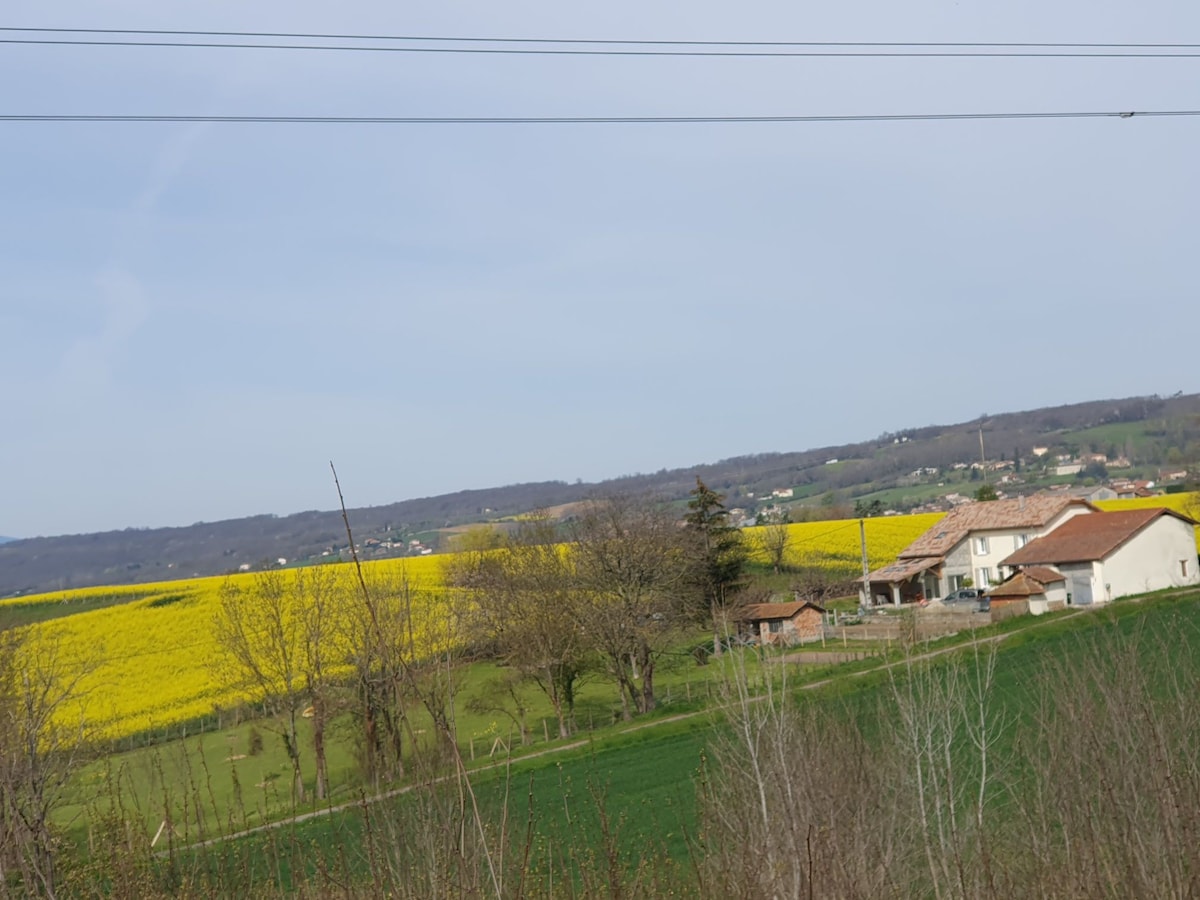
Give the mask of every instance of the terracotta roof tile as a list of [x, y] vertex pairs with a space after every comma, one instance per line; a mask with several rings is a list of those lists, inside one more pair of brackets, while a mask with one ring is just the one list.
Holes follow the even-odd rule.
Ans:
[[[869, 579], [873, 582], [888, 582], [893, 583], [903, 581], [928, 569], [941, 565], [944, 561], [941, 556], [906, 559], [901, 559], [896, 562], [875, 570], [869, 573]], [[856, 581], [861, 583], [862, 579], [860, 576]]]
[[1035, 565], [1023, 567], [1021, 571], [1032, 577], [1044, 585], [1047, 585], [1066, 581], [1066, 578], [1058, 571], [1048, 566]]
[[1096, 511], [1096, 507], [1086, 501], [1061, 494], [1041, 493], [1027, 497], [972, 503], [957, 507], [901, 552], [900, 559], [923, 557], [944, 556], [971, 532], [1020, 528], [1038, 529], [1044, 526], [1072, 504]]
[[820, 612], [826, 611], [822, 606], [807, 600], [780, 603], [771, 603], [749, 604], [739, 611], [738, 618], [742, 621], [746, 621], [770, 619], [789, 619], [808, 606]]
[[[1022, 570], [999, 585], [987, 591], [987, 596], [992, 599], [1008, 597], [1028, 597], [1045, 593], [1045, 583], [1034, 577], [1026, 570]], [[1058, 580], [1065, 580], [1060, 577]]]
[[1104, 559], [1158, 517], [1168, 515], [1195, 524], [1190, 518], [1167, 508], [1149, 508], [1104, 512], [1072, 518], [1047, 535], [1034, 540], [1002, 561], [1000, 565], [1019, 566], [1035, 564], [1057, 564], [1094, 561]]

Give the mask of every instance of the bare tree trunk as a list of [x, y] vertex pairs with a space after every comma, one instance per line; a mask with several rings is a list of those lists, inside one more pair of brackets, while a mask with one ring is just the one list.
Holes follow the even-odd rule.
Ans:
[[546, 666], [543, 671], [545, 679], [547, 696], [550, 701], [557, 720], [559, 737], [564, 739], [570, 737], [570, 731], [565, 712], [563, 699], [560, 693], [559, 684], [553, 666]]
[[656, 699], [654, 689], [654, 676], [655, 662], [653, 654], [649, 647], [644, 647], [641, 655], [642, 681], [641, 689], [640, 710], [643, 714], [652, 711], [656, 708]]
[[293, 705], [288, 712], [288, 730], [284, 737], [286, 750], [293, 767], [293, 798], [295, 802], [303, 803], [305, 799], [305, 788], [301, 768], [298, 730], [295, 709]]
[[316, 771], [315, 782], [315, 794], [317, 800], [324, 800], [328, 793], [328, 773], [325, 744], [326, 712], [324, 698], [315, 696], [312, 707], [313, 731], [313, 748]]

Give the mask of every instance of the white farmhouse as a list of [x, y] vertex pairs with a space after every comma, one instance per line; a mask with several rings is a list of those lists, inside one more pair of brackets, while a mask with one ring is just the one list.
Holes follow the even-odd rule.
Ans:
[[1167, 508], [1148, 508], [1108, 512], [1073, 519], [1047, 535], [1031, 542], [1005, 558], [1000, 564], [1013, 567], [1052, 566], [1067, 579], [1068, 603], [1080, 605], [1109, 601], [1120, 597], [1168, 588], [1200, 584], [1194, 520]]
[[1044, 493], [1032, 496], [965, 504], [953, 509], [928, 531], [902, 551], [896, 562], [869, 574], [869, 588], [859, 596], [865, 605], [897, 604], [925, 599], [938, 599], [967, 585], [967, 579], [975, 588], [984, 589], [1006, 578], [1005, 558], [1035, 539], [1051, 532], [1074, 517], [1098, 512], [1097, 508], [1085, 500], [1059, 494]]

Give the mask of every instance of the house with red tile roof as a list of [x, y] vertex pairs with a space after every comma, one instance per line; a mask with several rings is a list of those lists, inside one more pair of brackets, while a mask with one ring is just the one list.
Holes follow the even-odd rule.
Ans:
[[903, 551], [895, 562], [869, 573], [869, 589], [859, 594], [864, 605], [897, 604], [938, 599], [969, 584], [982, 590], [1000, 582], [1008, 573], [1001, 562], [1008, 554], [1049, 533], [1074, 517], [1099, 512], [1098, 508], [1086, 500], [1061, 493], [1041, 493], [1032, 496], [971, 503], [956, 507]]
[[1032, 541], [1004, 558], [1000, 565], [1026, 570], [1031, 566], [1051, 566], [1067, 579], [1068, 602], [1079, 605], [1110, 601], [1125, 596], [1169, 588], [1200, 584], [1200, 561], [1197, 556], [1195, 520], [1168, 508], [1147, 508], [1105, 512], [1071, 519], [1049, 533]]

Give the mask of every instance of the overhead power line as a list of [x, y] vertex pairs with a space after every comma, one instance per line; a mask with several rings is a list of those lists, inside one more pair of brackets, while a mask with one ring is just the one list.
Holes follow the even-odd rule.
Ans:
[[[0, 33], [20, 36], [0, 38], [0, 44], [67, 46], [136, 47], [414, 53], [585, 56], [780, 57], [919, 58], [1200, 58], [1200, 43], [958, 42], [741, 41], [539, 38], [346, 34], [281, 32], [199, 31], [155, 29], [32, 28], [3, 26]], [[350, 44], [313, 43], [317, 41], [355, 41]], [[367, 45], [364, 41], [388, 42]]]
[[1168, 117], [1200, 117], [1200, 110], [1149, 110], [1143, 111], [1011, 112], [854, 115], [764, 116], [567, 116], [520, 117], [506, 116], [452, 116], [434, 117], [406, 116], [182, 115], [0, 114], [0, 123], [177, 123], [391, 125], [544, 125], [569, 124], [756, 124], [997, 120], [1066, 119]]
[[973, 48], [1157, 49], [1200, 49], [1200, 43], [1033, 42], [808, 41], [603, 39], [454, 36], [284, 32], [182, 30], [0, 26], [0, 32], [63, 34], [135, 35], [300, 39], [323, 40], [366, 40], [522, 44], [691, 46], [885, 47], [942, 48], [952, 47]]

